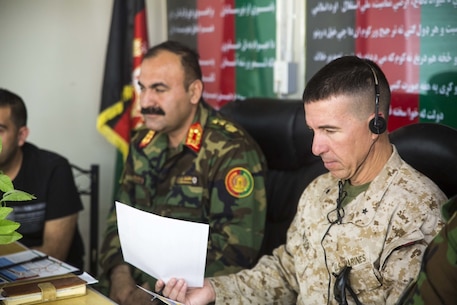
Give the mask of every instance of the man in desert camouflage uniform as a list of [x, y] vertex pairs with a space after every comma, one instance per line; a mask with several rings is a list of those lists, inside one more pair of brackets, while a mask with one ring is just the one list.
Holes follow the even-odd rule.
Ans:
[[418, 277], [405, 292], [404, 296], [396, 305], [437, 305], [435, 304], [446, 305], [457, 304], [457, 194], [442, 207], [442, 215], [447, 221], [444, 227], [434, 239], [425, 252], [420, 273]]
[[[143, 59], [139, 81], [141, 91], [140, 100], [146, 128], [137, 132], [132, 139], [129, 153], [125, 166], [118, 200], [142, 210], [173, 218], [209, 224], [210, 230], [205, 275], [212, 276], [232, 273], [254, 265], [261, 245], [266, 214], [266, 195], [264, 187], [265, 160], [257, 144], [238, 126], [222, 117], [201, 100], [203, 86], [197, 53], [176, 42], [168, 41], [151, 48]], [[107, 228], [101, 254], [101, 266], [111, 285], [109, 297], [121, 304], [146, 304], [151, 298], [136, 288], [135, 284], [155, 283], [154, 279], [137, 269], [132, 268], [123, 261], [117, 229], [116, 214], [113, 210], [108, 217]], [[151, 232], [151, 241], [146, 247], [154, 247], [154, 236], [162, 232]]]
[[312, 148], [314, 154], [320, 156], [329, 172], [317, 178], [306, 188], [299, 201], [296, 215], [288, 231], [286, 244], [276, 248], [271, 256], [263, 256], [255, 267], [232, 275], [209, 278], [205, 280], [204, 287], [187, 291], [187, 284], [181, 279], [172, 279], [165, 285], [161, 280], [156, 283], [156, 291], [162, 289], [165, 296], [188, 304], [197, 305], [214, 301], [219, 304], [394, 304], [412, 278], [416, 278], [426, 246], [439, 231], [442, 226], [439, 207], [447, 199], [443, 192], [430, 180], [402, 160], [396, 149], [390, 142], [386, 128], [390, 99], [390, 89], [385, 75], [374, 62], [353, 56], [344, 56], [331, 62], [322, 68], [307, 84], [303, 95], [306, 123], [314, 133]]

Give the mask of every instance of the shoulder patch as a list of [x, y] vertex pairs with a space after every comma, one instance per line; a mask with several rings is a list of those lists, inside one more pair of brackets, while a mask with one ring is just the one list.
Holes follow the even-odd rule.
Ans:
[[229, 194], [236, 198], [244, 198], [250, 195], [254, 188], [254, 180], [252, 174], [246, 169], [242, 167], [235, 167], [228, 172], [225, 178], [225, 186]]

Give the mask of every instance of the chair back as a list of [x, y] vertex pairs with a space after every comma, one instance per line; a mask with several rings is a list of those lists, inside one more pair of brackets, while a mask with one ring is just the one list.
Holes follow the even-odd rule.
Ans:
[[403, 126], [391, 132], [389, 136], [391, 141], [396, 147], [399, 153], [403, 159], [416, 169], [434, 181], [449, 198], [457, 194], [457, 129], [451, 127], [446, 125], [435, 123], [417, 123]]
[[98, 273], [98, 256], [99, 252], [98, 241], [99, 231], [98, 227], [99, 223], [99, 164], [92, 164], [89, 169], [85, 169], [73, 164], [71, 164], [76, 185], [80, 196], [88, 196], [90, 205], [89, 218], [89, 272], [92, 276], [96, 277]]
[[306, 186], [319, 175], [327, 171], [320, 158], [313, 155], [311, 151], [312, 139], [312, 134], [305, 124], [303, 102], [299, 100], [284, 100], [269, 98], [251, 98], [244, 100], [237, 100], [225, 105], [219, 110], [222, 114], [241, 125], [253, 138], [259, 145], [267, 159], [268, 171], [266, 181], [267, 205], [267, 217], [263, 244], [259, 255], [271, 254], [272, 250], [286, 241], [286, 232], [295, 214], [299, 199]]

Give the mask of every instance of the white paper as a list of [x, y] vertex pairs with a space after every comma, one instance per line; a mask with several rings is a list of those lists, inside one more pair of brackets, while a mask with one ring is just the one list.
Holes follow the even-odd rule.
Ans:
[[119, 236], [124, 260], [155, 278], [167, 281], [173, 277], [184, 279], [190, 287], [203, 287], [209, 228], [209, 224], [204, 224], [168, 218], [145, 212], [122, 203], [116, 201], [116, 208]]

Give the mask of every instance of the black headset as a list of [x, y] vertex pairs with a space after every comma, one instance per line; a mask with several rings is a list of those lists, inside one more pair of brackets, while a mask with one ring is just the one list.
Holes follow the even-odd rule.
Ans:
[[375, 91], [375, 116], [369, 123], [369, 128], [372, 133], [377, 134], [381, 134], [385, 132], [387, 128], [387, 124], [385, 119], [384, 118], [379, 116], [379, 98], [380, 94], [379, 85], [378, 79], [374, 69], [372, 68], [370, 64], [367, 63], [373, 74], [374, 79]]

